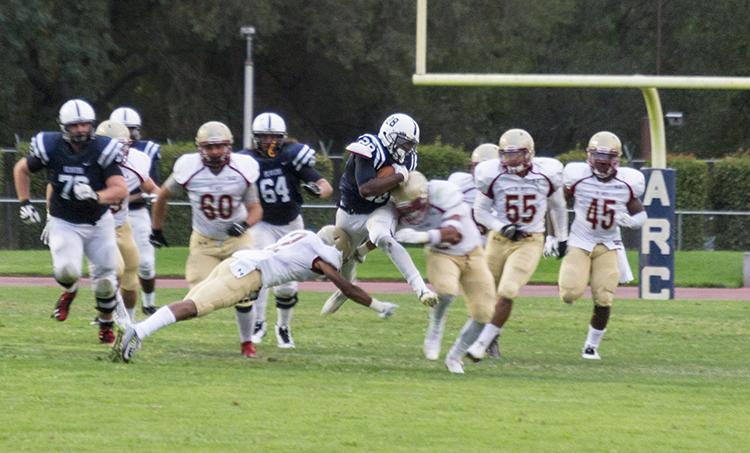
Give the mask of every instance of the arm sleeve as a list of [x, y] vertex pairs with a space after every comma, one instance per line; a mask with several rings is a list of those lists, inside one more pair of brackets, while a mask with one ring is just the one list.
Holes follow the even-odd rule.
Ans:
[[26, 159], [27, 159], [27, 165], [29, 169], [32, 173], [36, 172], [44, 168], [44, 165], [42, 161], [37, 157], [33, 155], [29, 155]]
[[245, 204], [254, 204], [259, 202], [258, 192], [256, 184], [251, 184], [248, 189], [245, 193], [243, 200]]
[[370, 180], [376, 177], [376, 173], [374, 168], [372, 164], [372, 160], [355, 155], [355, 177], [357, 186], [361, 186]]
[[493, 200], [485, 195], [480, 190], [476, 195], [474, 206], [474, 215], [476, 222], [484, 226], [489, 229], [496, 231], [500, 231], [504, 225], [500, 221], [500, 220], [491, 213]]
[[181, 195], [184, 191], [183, 186], [177, 182], [173, 175], [170, 175], [167, 179], [162, 186], [166, 189], [171, 193], [175, 195]]
[[102, 169], [102, 174], [105, 180], [112, 176], [119, 175], [123, 176], [119, 163], [114, 161], [109, 165]]
[[160, 163], [159, 155], [155, 154], [152, 159], [151, 164], [149, 175], [155, 184], [159, 185], [161, 181], [160, 172], [160, 167], [159, 163]]
[[556, 190], [549, 198], [549, 209], [550, 217], [554, 230], [554, 235], [558, 241], [567, 241], [569, 232], [568, 229], [568, 215], [562, 186]]
[[306, 182], [313, 182], [317, 181], [323, 177], [319, 173], [314, 167], [304, 166], [298, 173], [301, 179]]

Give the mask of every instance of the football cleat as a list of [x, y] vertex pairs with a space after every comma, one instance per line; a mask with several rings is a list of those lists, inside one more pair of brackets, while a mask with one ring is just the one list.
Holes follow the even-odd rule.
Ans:
[[261, 344], [263, 339], [266, 334], [266, 321], [257, 321], [255, 324], [252, 336], [251, 337], [252, 342], [256, 344]]
[[474, 362], [479, 362], [484, 358], [488, 345], [484, 342], [477, 340], [469, 347], [466, 353], [467, 357]]
[[339, 289], [327, 299], [323, 306], [321, 310], [321, 314], [326, 315], [336, 312], [343, 304], [347, 299], [347, 298]]
[[290, 326], [279, 326], [277, 323], [275, 326], [275, 330], [277, 341], [277, 347], [284, 349], [291, 349], [295, 348], [295, 344], [291, 335]]
[[456, 374], [464, 374], [464, 369], [462, 360], [454, 359], [447, 356], [444, 362], [449, 372]]
[[129, 362], [135, 354], [141, 347], [142, 339], [138, 337], [137, 333], [132, 325], [128, 325], [126, 329], [122, 339], [121, 350], [121, 357], [125, 362]]
[[424, 289], [419, 295], [419, 299], [422, 304], [429, 307], [434, 307], [438, 302], [438, 295], [434, 292], [428, 289]]
[[486, 351], [487, 356], [491, 358], [499, 358], [501, 354], [500, 355], [499, 344], [499, 336], [495, 336], [487, 348]]
[[430, 309], [429, 323], [423, 345], [423, 353], [428, 360], [437, 360], [440, 354], [442, 337], [447, 318], [445, 315], [437, 322], [435, 322], [434, 313], [435, 309]]
[[72, 292], [65, 292], [59, 297], [52, 315], [52, 317], [61, 322], [66, 320], [68, 316], [69, 312], [70, 306], [73, 302], [77, 294], [77, 290]]
[[143, 305], [142, 307], [142, 311], [144, 315], [150, 316], [154, 314], [158, 309], [159, 307], [152, 305], [151, 306]]
[[588, 345], [587, 345], [583, 348], [582, 353], [582, 358], [590, 360], [601, 360], [601, 358], [596, 347]]
[[241, 352], [244, 357], [251, 358], [256, 358], [257, 354], [256, 349], [252, 341], [247, 341], [242, 343], [241, 344]]
[[378, 316], [382, 319], [387, 319], [392, 316], [395, 312], [395, 310], [400, 306], [398, 305], [393, 303], [387, 302], [382, 302], [385, 306], [386, 307], [382, 311], [378, 313]]
[[116, 339], [113, 331], [114, 323], [113, 321], [102, 321], [98, 321], [99, 329], [98, 336], [100, 343], [110, 345], [110, 346], [114, 345]]

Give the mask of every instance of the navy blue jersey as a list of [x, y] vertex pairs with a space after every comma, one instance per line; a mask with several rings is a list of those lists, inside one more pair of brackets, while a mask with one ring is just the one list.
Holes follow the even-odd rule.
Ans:
[[[359, 187], [375, 177], [378, 170], [395, 163], [387, 149], [383, 146], [378, 137], [372, 134], [364, 134], [357, 139], [357, 141], [347, 147], [350, 152], [339, 186], [340, 194], [339, 207], [350, 213], [359, 214], [367, 214], [371, 213], [388, 202], [391, 193], [386, 193], [376, 196], [364, 198], [359, 194]], [[417, 153], [409, 153], [406, 157], [403, 165], [410, 171], [416, 170], [417, 164]]]
[[275, 158], [268, 158], [253, 150], [241, 152], [251, 156], [258, 162], [260, 170], [259, 177], [256, 183], [260, 197], [263, 210], [263, 221], [275, 225], [286, 225], [299, 216], [303, 200], [299, 190], [300, 181], [307, 182], [315, 182], [322, 177], [315, 168], [315, 151], [307, 145], [299, 143], [285, 143]]
[[[149, 175], [154, 182], [158, 185], [160, 182], [159, 161], [161, 157], [160, 152], [160, 144], [149, 140], [137, 140], [132, 143], [130, 147], [131, 150], [137, 150], [146, 154], [151, 158], [151, 166]], [[140, 199], [129, 203], [129, 209], [131, 210], [144, 208], [147, 204], [146, 201]], [[141, 192], [140, 187], [138, 187], [131, 192], [131, 195], [136, 194]]]
[[93, 224], [108, 210], [109, 206], [75, 199], [72, 187], [77, 183], [87, 183], [96, 191], [104, 189], [108, 178], [114, 175], [122, 175], [119, 164], [122, 158], [122, 146], [119, 141], [103, 136], [97, 136], [92, 140], [82, 145], [79, 151], [74, 151], [70, 144], [64, 140], [60, 132], [40, 132], [32, 139], [30, 155], [27, 159], [30, 171], [37, 171], [46, 166], [47, 178], [53, 189], [49, 207], [51, 215], [76, 224]]

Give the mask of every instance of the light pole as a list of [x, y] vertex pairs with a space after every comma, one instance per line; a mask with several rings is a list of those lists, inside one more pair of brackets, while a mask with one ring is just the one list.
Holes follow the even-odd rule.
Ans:
[[244, 26], [240, 28], [241, 35], [246, 39], [246, 57], [244, 67], [244, 98], [243, 121], [243, 148], [250, 149], [252, 141], [253, 100], [254, 90], [253, 81], [254, 71], [252, 53], [252, 43], [255, 32], [254, 26]]

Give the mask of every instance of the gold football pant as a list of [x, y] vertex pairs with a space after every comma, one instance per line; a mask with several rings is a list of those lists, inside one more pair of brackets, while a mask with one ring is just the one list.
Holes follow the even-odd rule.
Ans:
[[567, 303], [572, 303], [583, 295], [586, 285], [590, 282], [591, 290], [594, 303], [599, 306], [608, 307], [612, 305], [619, 278], [619, 270], [616, 250], [611, 250], [598, 243], [590, 253], [578, 247], [569, 247], [562, 261], [559, 277], [559, 289], [561, 299]]
[[513, 300], [517, 297], [522, 287], [526, 285], [536, 269], [543, 252], [543, 234], [535, 233], [523, 239], [512, 241], [506, 238], [502, 234], [493, 231], [489, 233], [486, 249], [486, 259], [497, 286], [497, 296]]

